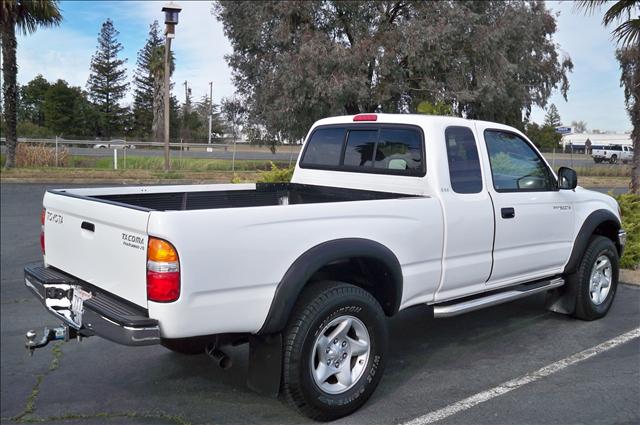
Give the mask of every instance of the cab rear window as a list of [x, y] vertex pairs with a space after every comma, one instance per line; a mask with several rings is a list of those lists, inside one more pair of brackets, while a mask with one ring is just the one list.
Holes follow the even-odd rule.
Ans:
[[418, 127], [406, 125], [390, 125], [356, 124], [352, 125], [318, 127], [311, 135], [305, 147], [300, 164], [301, 168], [309, 168], [356, 172], [418, 176], [424, 176], [426, 172], [424, 156], [424, 140], [422, 132]]

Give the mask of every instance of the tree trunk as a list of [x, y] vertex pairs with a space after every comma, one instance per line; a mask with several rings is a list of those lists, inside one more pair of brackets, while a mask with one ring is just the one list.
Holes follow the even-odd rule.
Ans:
[[355, 115], [360, 113], [360, 109], [356, 102], [355, 101], [351, 101], [345, 105], [345, 108], [347, 115]]
[[154, 75], [154, 82], [153, 105], [152, 137], [153, 141], [160, 143], [164, 143], [164, 78], [160, 75]]
[[634, 127], [631, 136], [634, 150], [633, 154], [631, 178], [631, 192], [637, 195], [640, 195], [640, 105], [636, 103], [634, 106], [634, 111], [635, 118], [633, 123]]
[[4, 109], [6, 147], [6, 160], [4, 166], [6, 168], [11, 168], [15, 166], [15, 161], [17, 138], [17, 114], [16, 110], [17, 98], [17, 89], [16, 85], [17, 69], [16, 55], [17, 43], [15, 33], [15, 16], [9, 16], [3, 19], [4, 22], [2, 26], [0, 35], [2, 43], [2, 53], [3, 65], [2, 70], [4, 83], [3, 86]]

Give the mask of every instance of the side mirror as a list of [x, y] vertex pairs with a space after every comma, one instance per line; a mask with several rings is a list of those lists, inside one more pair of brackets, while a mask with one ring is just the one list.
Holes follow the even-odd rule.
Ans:
[[567, 167], [560, 167], [558, 174], [558, 185], [559, 189], [564, 190], [574, 190], [577, 186], [577, 176], [576, 172], [572, 169]]

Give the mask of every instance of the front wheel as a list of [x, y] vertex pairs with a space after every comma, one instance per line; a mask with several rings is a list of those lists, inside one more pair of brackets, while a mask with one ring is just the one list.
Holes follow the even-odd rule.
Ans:
[[328, 421], [348, 415], [364, 404], [376, 388], [383, 372], [387, 345], [386, 317], [378, 302], [370, 293], [361, 288], [346, 283], [327, 281], [314, 284], [303, 293], [293, 313], [285, 332], [283, 362], [282, 393], [287, 402], [303, 414], [315, 420]]
[[611, 240], [603, 236], [593, 235], [576, 272], [568, 277], [570, 285], [575, 285], [576, 291], [576, 307], [574, 316], [583, 320], [593, 320], [605, 317], [612, 304], [617, 289], [619, 270], [619, 261], [617, 249]]

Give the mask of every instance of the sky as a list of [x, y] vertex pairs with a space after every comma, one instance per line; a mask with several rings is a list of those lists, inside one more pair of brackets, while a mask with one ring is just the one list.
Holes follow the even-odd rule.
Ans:
[[[119, 39], [124, 48], [120, 56], [127, 59], [128, 76], [131, 81], [135, 67], [137, 51], [144, 46], [150, 24], [156, 19], [163, 24], [162, 1], [62, 1], [60, 5], [64, 19], [59, 28], [41, 29], [28, 36], [18, 36], [18, 81], [23, 85], [39, 74], [51, 81], [62, 79], [75, 86], [86, 87], [91, 56], [95, 52], [100, 25], [110, 17], [120, 34]], [[564, 125], [570, 125], [573, 120], [584, 120], [590, 130], [597, 129], [602, 131], [623, 132], [631, 130], [630, 120], [625, 109], [623, 91], [619, 84], [620, 72], [615, 56], [616, 43], [610, 39], [610, 30], [601, 25], [601, 13], [587, 15], [574, 10], [572, 2], [547, 1], [547, 6], [553, 11], [559, 13], [557, 20], [558, 27], [554, 39], [562, 53], [571, 57], [574, 65], [573, 72], [569, 74], [570, 87], [567, 102], [557, 90], [548, 101], [557, 106]], [[180, 102], [184, 100], [184, 82], [188, 81], [194, 100], [208, 94], [210, 80], [214, 83], [213, 101], [218, 104], [221, 98], [233, 96], [234, 90], [230, 70], [223, 57], [233, 51], [223, 31], [222, 25], [211, 13], [211, 3], [207, 1], [179, 1], [183, 9], [172, 45], [176, 58], [176, 69], [173, 76], [175, 94]], [[544, 119], [545, 110], [535, 107], [532, 113], [532, 120], [541, 123]], [[132, 98], [130, 93], [126, 102], [131, 102]]]

